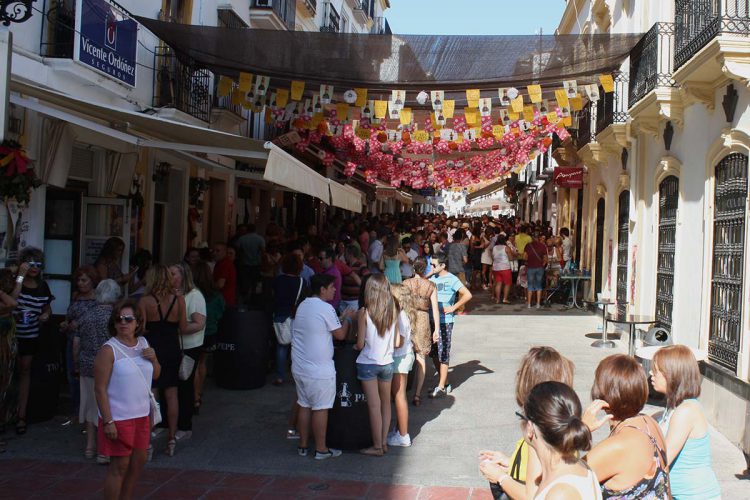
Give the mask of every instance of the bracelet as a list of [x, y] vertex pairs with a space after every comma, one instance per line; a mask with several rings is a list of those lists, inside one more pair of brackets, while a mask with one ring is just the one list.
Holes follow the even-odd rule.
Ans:
[[502, 482], [510, 477], [507, 473], [505, 473], [498, 479], [497, 484], [498, 486], [502, 487]]
[[104, 424], [106, 426], [112, 424], [114, 424], [114, 420], [110, 420]]
[[22, 284], [25, 278], [26, 277], [22, 275], [18, 275], [16, 278], [16, 283], [21, 284]]

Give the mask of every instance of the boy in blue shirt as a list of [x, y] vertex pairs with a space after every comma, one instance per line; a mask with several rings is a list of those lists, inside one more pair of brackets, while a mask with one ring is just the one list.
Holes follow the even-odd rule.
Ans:
[[460, 279], [447, 271], [447, 263], [448, 257], [444, 252], [432, 257], [433, 275], [429, 278], [436, 285], [438, 305], [440, 313], [440, 332], [438, 338], [433, 338], [433, 346], [431, 354], [435, 367], [439, 374], [439, 384], [429, 393], [429, 398], [444, 397], [450, 388], [447, 382], [450, 356], [451, 340], [454, 321], [454, 313], [471, 300], [472, 294]]

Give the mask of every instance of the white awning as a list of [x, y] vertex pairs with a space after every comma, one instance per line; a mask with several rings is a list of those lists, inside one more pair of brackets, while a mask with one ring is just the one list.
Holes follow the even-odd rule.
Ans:
[[352, 186], [340, 184], [334, 181], [330, 181], [331, 205], [353, 212], [358, 213], [362, 213], [362, 207], [363, 193]]
[[197, 126], [182, 123], [130, 110], [90, 102], [48, 89], [12, 80], [10, 99], [12, 103], [108, 136], [136, 146], [179, 151], [216, 154], [244, 160], [268, 158], [262, 141]]
[[263, 177], [266, 180], [317, 198], [330, 205], [330, 197], [329, 180], [277, 146], [269, 143], [268, 145], [270, 149], [266, 166]]

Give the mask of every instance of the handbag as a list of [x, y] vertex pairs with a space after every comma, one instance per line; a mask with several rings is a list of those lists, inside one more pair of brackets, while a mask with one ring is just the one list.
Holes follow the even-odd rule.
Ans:
[[150, 402], [150, 413], [151, 427], [154, 427], [162, 422], [162, 417], [159, 403], [152, 392], [150, 384], [146, 382], [142, 372], [134, 360], [125, 353], [120, 347], [113, 343], [110, 345], [118, 350], [123, 356], [131, 361], [135, 366], [147, 390]]
[[195, 360], [189, 356], [184, 353], [183, 348], [182, 337], [180, 334], [180, 341], [181, 359], [178, 371], [178, 377], [180, 381], [185, 381], [189, 379], [193, 371], [195, 364]]
[[278, 344], [283, 346], [290, 345], [292, 341], [292, 318], [295, 312], [296, 306], [301, 294], [304, 279], [300, 278], [300, 282], [297, 294], [294, 302], [292, 314], [283, 322], [273, 322], [274, 330]]

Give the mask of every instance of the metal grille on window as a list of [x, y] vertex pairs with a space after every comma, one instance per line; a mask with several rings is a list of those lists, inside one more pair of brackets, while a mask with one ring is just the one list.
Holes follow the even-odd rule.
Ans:
[[724, 158], [717, 166], [715, 172], [714, 217], [714, 233], [712, 271], [710, 325], [708, 355], [710, 360], [731, 370], [736, 372], [742, 332], [742, 289], [744, 256], [746, 202], [748, 190], [748, 156], [738, 153], [734, 153]]
[[674, 176], [669, 176], [662, 181], [659, 186], [659, 209], [657, 279], [655, 315], [659, 326], [671, 331], [673, 304], [674, 268], [676, 233], [676, 223], [679, 195], [679, 179]]
[[617, 267], [616, 297], [618, 314], [626, 314], [628, 303], [627, 295], [628, 259], [629, 225], [629, 191], [624, 191], [619, 195], [618, 214]]

